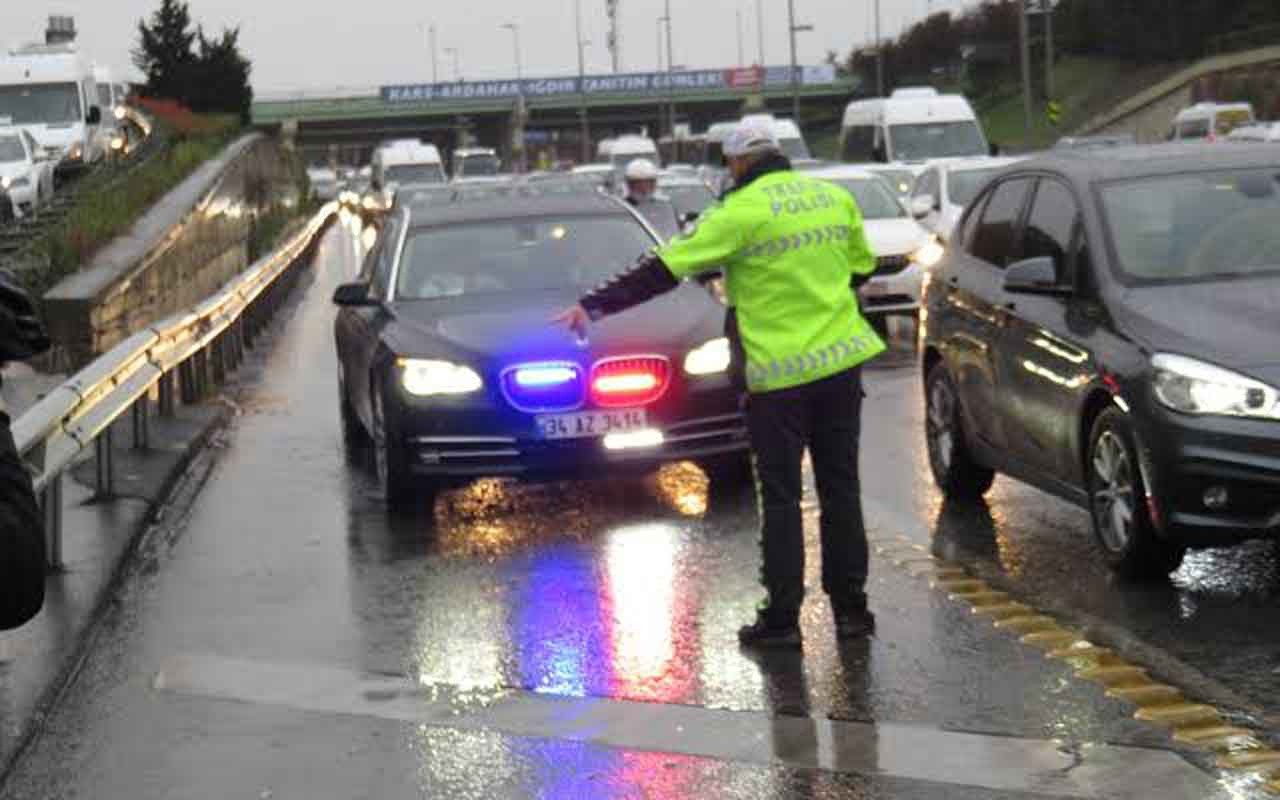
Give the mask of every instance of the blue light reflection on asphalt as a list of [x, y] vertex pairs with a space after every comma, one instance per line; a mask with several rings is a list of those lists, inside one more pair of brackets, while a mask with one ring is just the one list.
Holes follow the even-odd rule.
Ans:
[[609, 685], [612, 660], [611, 647], [598, 579], [588, 553], [565, 545], [547, 551], [534, 558], [513, 599], [514, 632], [520, 657], [518, 668], [521, 685], [532, 691], [560, 696], [581, 697]]

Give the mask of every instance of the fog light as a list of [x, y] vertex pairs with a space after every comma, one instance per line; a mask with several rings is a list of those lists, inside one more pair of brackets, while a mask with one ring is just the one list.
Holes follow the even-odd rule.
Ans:
[[651, 448], [664, 444], [665, 438], [661, 431], [654, 429], [643, 429], [630, 432], [609, 434], [604, 437], [603, 444], [606, 450], [614, 451], [619, 450]]
[[1204, 492], [1203, 499], [1203, 503], [1205, 507], [1211, 510], [1221, 510], [1227, 506], [1230, 498], [1228, 489], [1223, 486], [1216, 486], [1210, 488]]

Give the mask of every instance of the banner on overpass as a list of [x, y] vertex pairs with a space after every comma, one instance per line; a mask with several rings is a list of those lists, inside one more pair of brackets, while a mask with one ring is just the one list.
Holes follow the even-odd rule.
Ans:
[[[714, 90], [741, 90], [769, 86], [785, 86], [790, 84], [791, 72], [789, 67], [758, 68], [617, 74], [585, 77], [582, 82], [576, 77], [526, 79], [522, 81], [508, 80], [381, 86], [381, 97], [387, 103], [422, 103], [479, 99], [546, 98], [577, 95], [584, 92], [588, 95], [624, 94], [659, 98], [667, 95]], [[797, 67], [801, 82], [806, 85], [831, 84], [836, 80], [834, 67]]]

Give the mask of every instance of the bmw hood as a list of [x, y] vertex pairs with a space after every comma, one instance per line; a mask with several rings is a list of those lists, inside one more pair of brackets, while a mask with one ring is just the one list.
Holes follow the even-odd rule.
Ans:
[[864, 229], [871, 248], [877, 257], [904, 255], [910, 255], [927, 241], [928, 234], [915, 220], [906, 218], [864, 221]]
[[1270, 277], [1254, 279], [1129, 289], [1123, 294], [1121, 300], [1128, 313], [1122, 316], [1133, 335], [1154, 352], [1168, 352], [1187, 356], [1249, 373], [1274, 383], [1280, 383], [1280, 351], [1276, 344], [1280, 339], [1280, 279]]
[[662, 297], [591, 324], [585, 344], [578, 342], [572, 333], [550, 323], [551, 317], [575, 303], [580, 295], [576, 290], [560, 290], [521, 294], [494, 294], [396, 303], [393, 312], [396, 320], [388, 331], [389, 340], [400, 355], [457, 358], [479, 365], [489, 364], [499, 366], [526, 360], [555, 359], [586, 361], [619, 354], [662, 354], [674, 357], [723, 333], [724, 309], [702, 287], [688, 283]]

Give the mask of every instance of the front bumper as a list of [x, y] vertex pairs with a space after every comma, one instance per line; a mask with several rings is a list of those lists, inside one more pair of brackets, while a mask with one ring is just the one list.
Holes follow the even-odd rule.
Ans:
[[[1143, 437], [1144, 473], [1156, 506], [1156, 525], [1165, 536], [1191, 546], [1210, 547], [1255, 538], [1280, 537], [1280, 422], [1259, 420], [1181, 415], [1167, 410], [1151, 400]], [[1204, 500], [1209, 489], [1226, 489], [1227, 502], [1213, 509]]]
[[724, 375], [680, 380], [662, 399], [646, 408], [648, 427], [663, 432], [664, 442], [656, 447], [609, 451], [600, 437], [554, 440], [543, 439], [535, 420], [538, 415], [516, 411], [499, 398], [492, 397], [467, 403], [429, 402], [406, 398], [401, 430], [412, 472], [420, 476], [461, 480], [482, 477], [512, 476], [533, 479], [601, 476], [609, 473], [646, 471], [664, 463], [706, 459], [748, 451], [749, 445], [745, 420], [739, 408], [739, 395]]
[[915, 262], [910, 262], [906, 268], [893, 274], [877, 274], [870, 278], [859, 290], [860, 303], [865, 314], [913, 313], [920, 309], [924, 268]]

